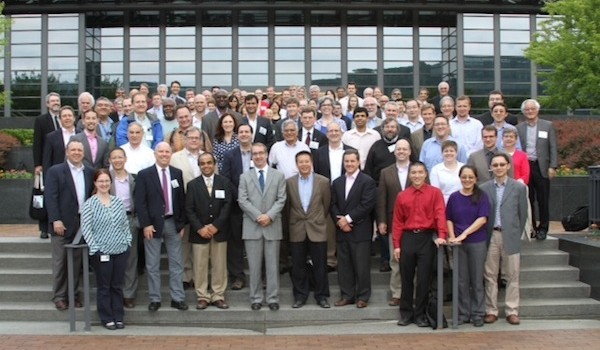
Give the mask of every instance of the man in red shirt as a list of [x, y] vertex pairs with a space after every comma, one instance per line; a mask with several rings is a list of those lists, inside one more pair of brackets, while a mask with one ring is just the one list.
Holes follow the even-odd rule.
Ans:
[[[430, 284], [432, 276], [435, 247], [446, 242], [447, 230], [444, 199], [440, 190], [426, 183], [428, 174], [425, 164], [418, 162], [410, 164], [409, 171], [410, 186], [398, 195], [394, 208], [393, 221], [393, 232], [394, 258], [400, 262], [401, 280], [402, 289], [400, 301], [400, 318], [397, 325], [406, 326], [414, 322], [418, 327], [427, 327], [429, 324], [425, 315], [425, 311], [428, 300]], [[414, 280], [415, 270], [418, 270], [416, 289], [416, 298], [413, 309]]]

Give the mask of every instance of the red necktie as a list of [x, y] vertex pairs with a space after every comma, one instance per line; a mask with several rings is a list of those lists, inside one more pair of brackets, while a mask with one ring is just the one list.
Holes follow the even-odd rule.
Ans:
[[307, 132], [307, 134], [305, 142], [307, 146], [310, 146], [311, 138], [311, 133], [309, 132]]

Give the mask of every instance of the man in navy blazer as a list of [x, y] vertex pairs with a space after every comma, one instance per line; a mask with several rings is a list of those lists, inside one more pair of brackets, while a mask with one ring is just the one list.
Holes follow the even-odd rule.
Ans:
[[360, 171], [360, 162], [358, 150], [346, 150], [344, 154], [343, 162], [346, 174], [333, 181], [332, 188], [330, 216], [336, 222], [337, 234], [338, 280], [341, 291], [341, 297], [334, 306], [343, 306], [355, 303], [358, 309], [366, 307], [371, 294], [370, 263], [370, 245], [373, 232], [373, 223], [371, 214], [376, 206], [377, 194], [375, 181], [367, 175]]
[[169, 282], [171, 301], [171, 307], [181, 310], [188, 310], [183, 289], [183, 268], [181, 242], [185, 221], [185, 198], [182, 171], [169, 165], [172, 153], [170, 145], [166, 142], [160, 142], [156, 147], [155, 152], [156, 164], [139, 172], [136, 180], [135, 205], [140, 227], [143, 228], [146, 265], [148, 280], [148, 290], [150, 303], [148, 307], [149, 311], [155, 312], [161, 307], [160, 276], [160, 255], [162, 239], [165, 243], [169, 265]]
[[64, 106], [60, 110], [59, 118], [61, 126], [58, 130], [51, 132], [46, 135], [42, 157], [42, 165], [43, 169], [49, 169], [51, 166], [65, 162], [65, 148], [71, 136], [75, 135], [75, 113], [72, 107], [68, 106]]
[[[47, 209], [49, 226], [48, 231], [51, 235], [53, 266], [53, 301], [57, 309], [62, 311], [68, 309], [67, 296], [68, 287], [67, 274], [67, 264], [65, 244], [78, 243], [73, 241], [80, 227], [80, 211], [85, 200], [92, 194], [94, 170], [83, 165], [83, 145], [80, 141], [72, 140], [67, 144], [66, 153], [67, 158], [65, 162], [50, 167], [46, 174], [45, 205]], [[75, 288], [77, 292], [78, 280], [81, 270], [82, 255], [80, 250], [74, 250], [74, 261]], [[76, 306], [81, 308], [81, 303], [76, 296]]]
[[251, 125], [253, 129], [253, 134], [254, 136], [253, 143], [261, 143], [267, 146], [269, 151], [275, 140], [275, 136], [272, 129], [271, 121], [269, 119], [258, 116], [258, 98], [254, 95], [250, 94], [245, 97], [245, 105], [247, 113], [242, 119], [242, 123]]
[[243, 124], [238, 127], [237, 134], [240, 146], [224, 154], [223, 166], [221, 174], [230, 180], [233, 185], [233, 202], [231, 208], [230, 223], [231, 221], [231, 236], [227, 245], [227, 268], [232, 290], [239, 290], [245, 287], [246, 281], [244, 270], [245, 266], [243, 252], [244, 243], [242, 239], [242, 211], [239, 206], [237, 201], [239, 184], [241, 175], [252, 167], [251, 151], [252, 147], [252, 129], [250, 125]]

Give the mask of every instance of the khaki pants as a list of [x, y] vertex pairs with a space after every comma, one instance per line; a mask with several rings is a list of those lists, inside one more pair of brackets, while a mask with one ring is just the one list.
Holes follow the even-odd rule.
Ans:
[[[219, 300], [225, 300], [224, 296], [227, 285], [227, 242], [218, 242], [212, 239], [208, 244], [192, 244], [194, 280], [198, 300], [204, 300], [208, 302], [213, 302]], [[208, 291], [209, 283], [209, 261], [210, 263], [210, 285], [212, 293]]]
[[498, 316], [497, 298], [498, 294], [498, 287], [497, 282], [500, 265], [500, 261], [502, 258], [502, 272], [507, 282], [505, 300], [505, 316], [514, 315], [519, 315], [519, 284], [520, 262], [520, 253], [508, 255], [504, 252], [503, 243], [502, 232], [494, 230], [492, 236], [485, 263], [484, 277], [485, 281], [485, 304], [486, 314]]

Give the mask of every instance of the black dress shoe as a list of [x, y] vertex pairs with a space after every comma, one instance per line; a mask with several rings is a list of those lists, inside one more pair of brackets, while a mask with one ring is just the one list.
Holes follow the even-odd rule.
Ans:
[[429, 322], [425, 319], [419, 319], [421, 320], [416, 320], [415, 323], [418, 327], [428, 327], [430, 326]]
[[154, 312], [158, 310], [161, 306], [161, 303], [159, 302], [151, 302], [148, 307], [148, 310], [152, 312]]
[[400, 318], [398, 322], [397, 321], [397, 325], [402, 326], [407, 326], [413, 323], [412, 319], [408, 318]]
[[483, 319], [476, 319], [478, 320], [473, 320], [473, 322], [472, 322], [474, 327], [482, 327], [484, 326], [484, 322]]
[[538, 230], [536, 237], [537, 240], [545, 240], [547, 236], [547, 230], [543, 229], [539, 229], [541, 230]]
[[188, 306], [185, 302], [186, 301], [171, 301], [170, 307], [183, 311], [188, 310], [189, 307]]
[[111, 321], [112, 322], [107, 322], [103, 324], [104, 327], [109, 330], [116, 330], [117, 328], [115, 324], [115, 322]]
[[334, 266], [329, 266], [328, 264], [327, 268], [327, 272], [329, 273], [334, 272], [338, 269]]
[[327, 300], [327, 299], [326, 300], [325, 298], [320, 300], [316, 303], [322, 308], [329, 308], [331, 307]]
[[292, 306], [292, 308], [300, 308], [304, 306], [306, 302], [302, 300], [296, 300]]
[[46, 232], [41, 232], [40, 234], [40, 238], [43, 239], [48, 239], [49, 237], [48, 233]]
[[183, 285], [183, 289], [186, 290], [193, 289], [194, 285], [195, 284], [191, 281], [189, 282], [185, 282], [184, 280]]
[[118, 321], [116, 322], [115, 323], [116, 329], [124, 329], [125, 327], [124, 323], [122, 321]]
[[389, 262], [385, 261], [386, 262], [381, 263], [379, 271], [382, 272], [387, 272], [391, 271], [391, 268]]
[[233, 290], [240, 290], [244, 288], [245, 284], [245, 282], [243, 280], [239, 279], [237, 280], [236, 280], [232, 283], [231, 288]]
[[280, 307], [278, 303], [269, 303], [268, 305], [270, 310], [272, 311], [276, 311], [279, 310]]
[[251, 305], [251, 309], [255, 311], [257, 311], [261, 309], [262, 305], [261, 303], [252, 303]]

